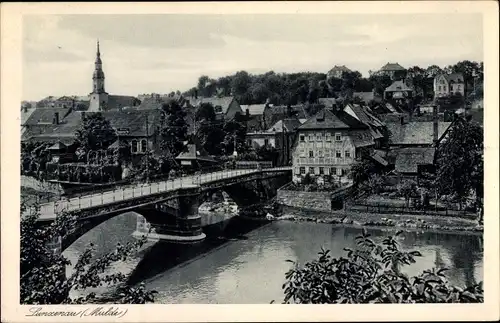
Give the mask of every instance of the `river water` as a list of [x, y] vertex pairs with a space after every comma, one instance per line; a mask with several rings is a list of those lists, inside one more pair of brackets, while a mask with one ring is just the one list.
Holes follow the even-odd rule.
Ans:
[[[359, 228], [304, 222], [280, 221], [265, 223], [235, 217], [223, 223], [205, 228], [206, 240], [195, 245], [185, 245], [160, 242], [150, 242], [132, 259], [124, 263], [117, 263], [114, 269], [130, 274], [130, 284], [144, 282], [147, 288], [158, 291], [155, 303], [240, 304], [267, 304], [274, 299], [277, 304], [283, 300], [282, 286], [286, 272], [291, 266], [287, 259], [297, 261], [302, 264], [315, 258], [321, 247], [329, 249], [334, 257], [345, 255], [343, 248], [355, 248], [355, 237], [362, 232]], [[407, 273], [413, 275], [436, 266], [449, 268], [448, 278], [452, 283], [463, 286], [483, 280], [483, 235], [419, 232], [410, 231], [401, 235], [399, 241], [403, 249], [420, 251], [424, 257], [417, 258], [417, 263], [405, 268]], [[91, 242], [95, 245], [97, 254], [101, 255], [114, 249], [118, 242], [123, 243], [134, 239], [131, 235], [136, 227], [137, 214], [128, 213], [116, 217], [100, 225], [87, 233], [70, 246], [64, 253], [73, 263]], [[375, 229], [368, 230], [376, 240], [395, 233], [396, 229]]]

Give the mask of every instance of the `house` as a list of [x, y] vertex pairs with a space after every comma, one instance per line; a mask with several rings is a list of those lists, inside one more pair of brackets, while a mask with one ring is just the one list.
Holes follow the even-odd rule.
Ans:
[[465, 92], [465, 87], [464, 78], [462, 73], [453, 73], [451, 74], [440, 74], [435, 76], [433, 85], [434, 89], [434, 97], [435, 99], [443, 97], [447, 97], [458, 93], [464, 96]]
[[414, 95], [414, 90], [410, 87], [403, 81], [402, 80], [399, 80], [395, 81], [388, 87], [384, 90], [384, 99], [388, 100], [392, 99], [397, 100], [402, 100], [408, 98], [412, 98]]
[[278, 159], [275, 161], [277, 165], [288, 165], [291, 161], [291, 151], [295, 138], [297, 129], [302, 123], [296, 118], [287, 118], [276, 122], [275, 124], [268, 129], [264, 131], [251, 132], [247, 133], [247, 144], [255, 149], [264, 146], [269, 146], [277, 149], [278, 153]]
[[389, 158], [394, 165], [394, 170], [399, 177], [416, 179], [418, 181], [423, 172], [432, 172], [434, 169], [436, 147], [405, 147], [403, 148], [398, 148], [392, 149], [389, 153], [390, 157]]
[[62, 108], [54, 108], [37, 108], [32, 111], [26, 119], [23, 124], [24, 129], [22, 134], [21, 141], [27, 140], [35, 136], [39, 136], [52, 131], [52, 129], [60, 127], [61, 124], [65, 122], [65, 118], [69, 116], [72, 112], [72, 109]]
[[351, 166], [354, 162], [355, 158], [361, 156], [364, 150], [366, 151], [375, 146], [375, 142], [370, 131], [370, 127], [341, 109], [335, 110], [325, 108], [320, 111], [301, 125], [297, 131], [297, 138], [293, 147], [293, 154], [292, 152], [294, 181], [300, 181], [302, 177], [308, 174], [321, 177], [326, 176], [333, 176], [339, 178], [343, 181], [349, 181], [346, 176], [349, 172]]
[[266, 106], [270, 104], [267, 102], [263, 104], [241, 105], [242, 112], [247, 116], [247, 129], [251, 131], [258, 131], [262, 130], [266, 128], [264, 117], [264, 113]]
[[195, 97], [186, 97], [182, 107], [191, 107], [196, 109], [203, 103], [210, 103], [214, 108], [217, 120], [223, 120], [228, 121], [233, 119], [237, 113], [244, 114], [243, 110], [235, 98], [231, 96], [225, 97], [211, 97], [207, 98]]
[[199, 141], [195, 136], [190, 136], [183, 149], [179, 155], [176, 158], [180, 163], [183, 168], [190, 170], [198, 170], [204, 167], [216, 165], [216, 160], [211, 156], [208, 153], [203, 147]]
[[405, 78], [406, 76], [406, 69], [399, 64], [397, 63], [391, 63], [389, 62], [383, 66], [378, 72], [375, 73], [378, 75], [386, 75], [390, 76], [392, 80], [401, 80]]
[[344, 107], [344, 111], [369, 127], [372, 136], [375, 143], [375, 148], [379, 148], [386, 145], [388, 137], [388, 132], [385, 123], [375, 116], [369, 107], [353, 103], [349, 103]]
[[344, 65], [339, 66], [335, 65], [327, 74], [327, 78], [333, 78], [331, 77], [338, 78], [342, 78], [343, 74], [343, 73], [347, 73], [352, 72], [351, 70]]
[[299, 120], [303, 119], [307, 119], [311, 116], [308, 115], [304, 106], [305, 105], [291, 105], [290, 106], [282, 105], [274, 106], [276, 105], [269, 105], [265, 107], [264, 114], [264, 121], [266, 128], [272, 126], [277, 122], [281, 120], [293, 117], [299, 119]]

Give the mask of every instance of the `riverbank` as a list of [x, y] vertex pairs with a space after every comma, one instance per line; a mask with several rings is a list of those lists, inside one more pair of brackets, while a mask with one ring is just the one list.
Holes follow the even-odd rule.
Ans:
[[394, 227], [406, 229], [433, 231], [461, 232], [472, 233], [483, 233], [483, 226], [478, 224], [476, 220], [458, 217], [446, 216], [437, 216], [404, 214], [375, 214], [358, 212], [332, 211], [331, 212], [308, 209], [284, 206], [280, 215], [276, 217], [276, 220], [296, 221], [302, 221], [333, 224], [344, 224], [359, 227]]

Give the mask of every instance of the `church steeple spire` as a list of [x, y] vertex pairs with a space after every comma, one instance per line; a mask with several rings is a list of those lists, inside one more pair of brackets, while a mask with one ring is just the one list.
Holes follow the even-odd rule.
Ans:
[[97, 46], [95, 63], [95, 67], [92, 78], [93, 84], [93, 90], [90, 96], [91, 98], [89, 111], [100, 111], [105, 110], [108, 100], [108, 95], [105, 91], [105, 76], [102, 68], [102, 64], [101, 57], [99, 40], [97, 40]]

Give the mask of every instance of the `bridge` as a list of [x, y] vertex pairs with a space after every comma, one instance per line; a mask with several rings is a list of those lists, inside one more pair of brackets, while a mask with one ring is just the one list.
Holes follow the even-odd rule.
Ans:
[[[227, 170], [210, 173], [194, 175], [173, 179], [133, 185], [125, 185], [98, 192], [90, 192], [82, 196], [63, 198], [52, 202], [41, 204], [38, 210], [39, 216], [38, 221], [42, 224], [54, 221], [58, 213], [66, 212], [76, 217], [77, 221], [77, 226], [61, 240], [61, 250], [65, 249], [81, 236], [99, 224], [115, 216], [131, 211], [139, 213], [150, 223], [156, 238], [164, 240], [183, 242], [194, 242], [203, 240], [205, 236], [201, 227], [201, 217], [198, 213], [199, 205], [205, 201], [214, 191], [223, 190], [232, 198], [239, 207], [249, 206], [269, 199], [275, 196], [278, 188], [291, 181], [291, 167]], [[33, 207], [24, 211], [23, 216], [36, 211]]]

